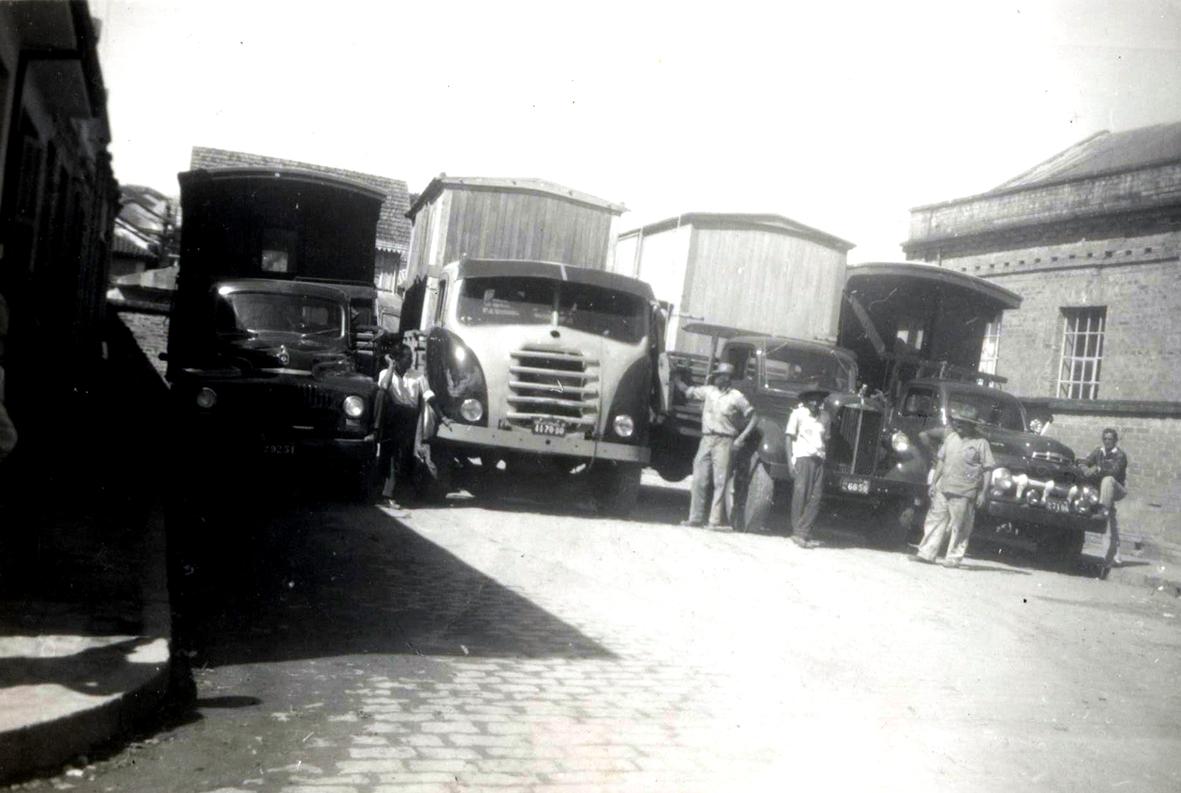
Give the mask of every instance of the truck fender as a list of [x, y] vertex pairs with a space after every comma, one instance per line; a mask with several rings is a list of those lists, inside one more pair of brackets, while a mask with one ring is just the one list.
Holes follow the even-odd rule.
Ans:
[[755, 432], [757, 436], [758, 448], [758, 460], [774, 465], [788, 465], [786, 441], [783, 423], [765, 415], [756, 415], [757, 426]]

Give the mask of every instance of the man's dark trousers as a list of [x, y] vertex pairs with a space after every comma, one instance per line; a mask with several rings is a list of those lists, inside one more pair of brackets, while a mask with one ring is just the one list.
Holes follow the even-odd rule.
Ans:
[[791, 516], [793, 536], [801, 540], [809, 540], [820, 509], [823, 481], [823, 458], [809, 456], [797, 458], [795, 464]]

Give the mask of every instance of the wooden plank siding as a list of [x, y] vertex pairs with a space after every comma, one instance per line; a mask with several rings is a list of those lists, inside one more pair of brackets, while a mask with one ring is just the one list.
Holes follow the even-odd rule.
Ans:
[[465, 256], [476, 258], [531, 259], [556, 262], [595, 269], [605, 269], [610, 242], [612, 213], [556, 197], [534, 193], [481, 189], [448, 189], [452, 201], [447, 223], [446, 242], [440, 256], [432, 256], [431, 266], [438, 266]]
[[[784, 233], [746, 228], [694, 228], [680, 314], [698, 317], [708, 323], [731, 325], [776, 335], [812, 340], [836, 340], [840, 305], [846, 270], [846, 253]], [[709, 340], [701, 336], [678, 331], [673, 341], [676, 350], [708, 355]]]

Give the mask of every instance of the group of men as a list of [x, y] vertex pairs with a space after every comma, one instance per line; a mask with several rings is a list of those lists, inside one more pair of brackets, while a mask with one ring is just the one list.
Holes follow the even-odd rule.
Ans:
[[[726, 522], [727, 501], [732, 499], [736, 455], [742, 455], [755, 428], [754, 410], [745, 396], [732, 385], [734, 366], [727, 361], [716, 365], [703, 386], [691, 386], [680, 379], [674, 381], [679, 392], [688, 398], [703, 401], [702, 438], [694, 460], [689, 518], [681, 525], [725, 531], [731, 529]], [[829, 428], [829, 416], [822, 408], [829, 391], [816, 388], [800, 393], [800, 404], [789, 416], [785, 431], [789, 443], [794, 485], [791, 512], [792, 540], [802, 548], [815, 548], [818, 544], [811, 534], [819, 514], [822, 491], [824, 457]], [[710, 489], [710, 508], [706, 524], [706, 499]]]
[[[990, 473], [997, 466], [988, 441], [981, 436], [971, 404], [950, 406], [950, 427], [938, 427], [920, 432], [920, 441], [935, 459], [929, 477], [929, 503], [920, 544], [910, 560], [934, 565], [944, 546], [947, 550], [939, 564], [952, 569], [961, 568], [975, 520], [975, 509], [983, 506]], [[702, 386], [691, 386], [679, 379], [674, 382], [680, 394], [703, 402], [702, 438], [694, 461], [689, 518], [681, 525], [726, 531], [727, 500], [732, 499], [736, 455], [742, 455], [756, 425], [753, 406], [732, 384], [734, 369], [730, 363], [719, 363]], [[793, 479], [791, 510], [791, 539], [802, 548], [815, 548], [819, 543], [811, 536], [820, 510], [825, 452], [831, 418], [823, 405], [830, 392], [817, 388], [803, 391], [785, 426]], [[1108, 509], [1108, 545], [1101, 576], [1105, 577], [1113, 564], [1118, 564], [1119, 526], [1114, 504], [1126, 495], [1127, 456], [1118, 445], [1118, 431], [1107, 427], [1102, 434], [1102, 445], [1090, 453], [1080, 466], [1084, 478], [1099, 485], [1099, 502]], [[707, 492], [709, 496], [708, 524], [706, 520]]]

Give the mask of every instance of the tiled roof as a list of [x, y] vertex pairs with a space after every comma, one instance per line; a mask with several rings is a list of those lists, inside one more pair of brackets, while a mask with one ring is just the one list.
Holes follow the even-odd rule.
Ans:
[[1181, 162], [1181, 122], [1151, 126], [1114, 133], [1106, 131], [1100, 132], [1059, 153], [999, 186], [990, 192], [999, 192], [1172, 162]]
[[386, 199], [382, 206], [377, 229], [377, 247], [382, 250], [399, 252], [404, 261], [408, 255], [411, 233], [411, 222], [404, 216], [410, 206], [407, 184], [401, 180], [325, 166], [267, 156], [203, 147], [193, 147], [190, 168], [259, 167], [291, 168], [339, 176], [371, 186], [385, 193]]

